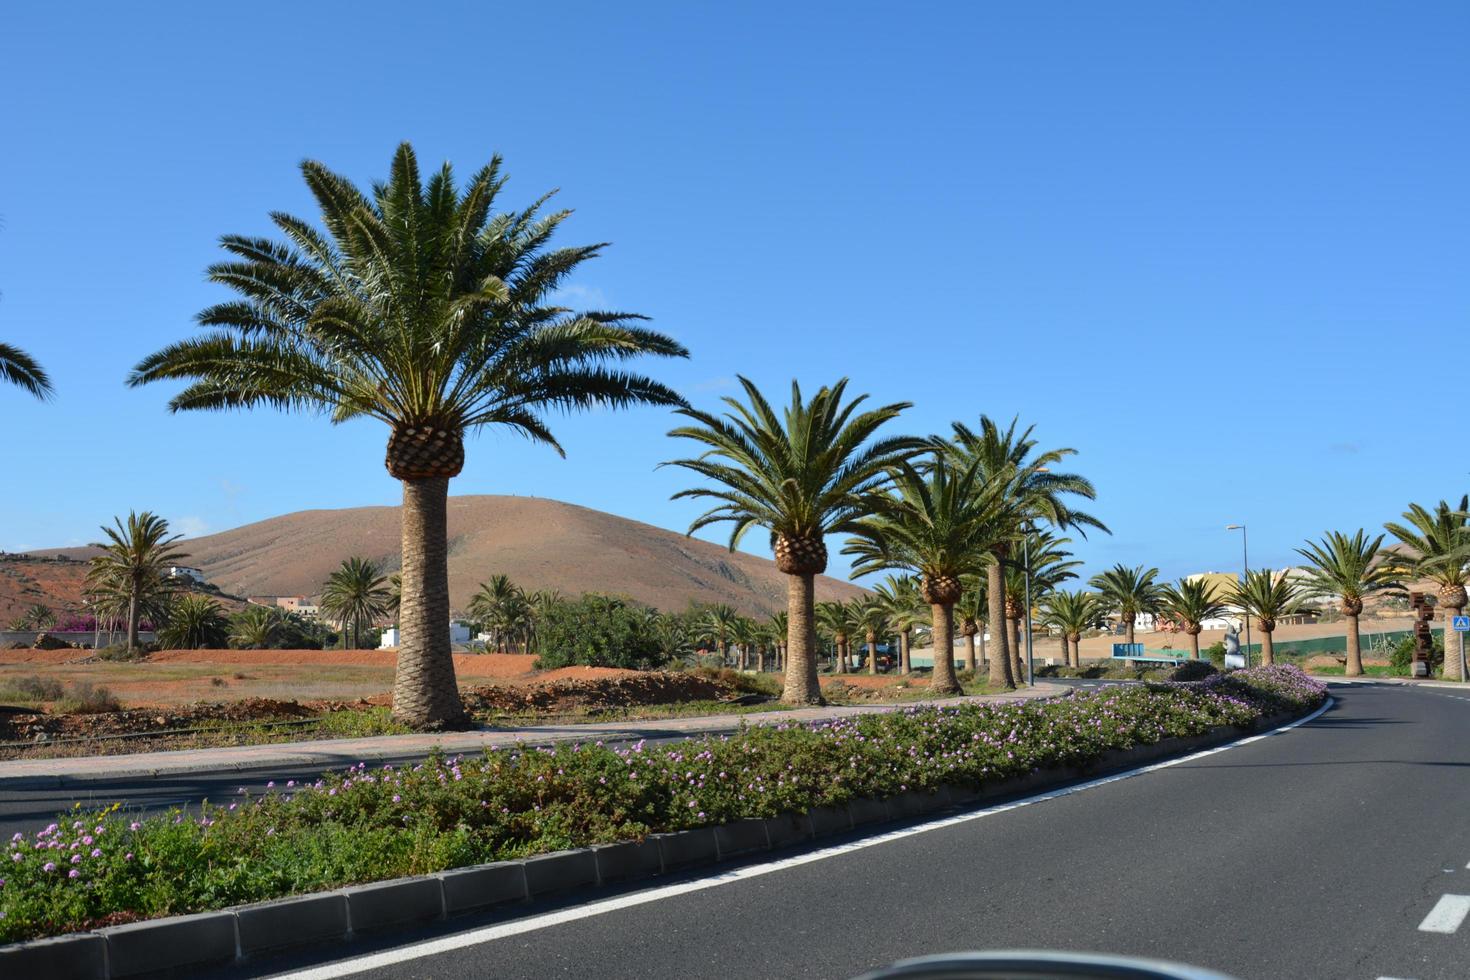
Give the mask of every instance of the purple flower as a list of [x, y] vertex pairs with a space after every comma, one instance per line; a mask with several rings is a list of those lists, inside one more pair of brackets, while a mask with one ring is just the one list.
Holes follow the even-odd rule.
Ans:
[[43, 866], [43, 871], [52, 872], [56, 870], [57, 866], [55, 862], [46, 862]]
[[73, 869], [68, 872], [68, 878], [74, 879], [79, 877], [79, 870]]

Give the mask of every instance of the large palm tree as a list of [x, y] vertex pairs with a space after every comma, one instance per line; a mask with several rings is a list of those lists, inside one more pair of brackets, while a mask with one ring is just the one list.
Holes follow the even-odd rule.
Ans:
[[1274, 664], [1273, 634], [1277, 619], [1297, 611], [1300, 607], [1303, 596], [1300, 588], [1285, 575], [1267, 568], [1248, 571], [1243, 582], [1239, 583], [1224, 597], [1227, 602], [1241, 609], [1248, 615], [1255, 617], [1262, 636], [1261, 648], [1263, 665]]
[[1067, 650], [1066, 662], [1073, 667], [1080, 667], [1080, 638], [1091, 627], [1098, 617], [1098, 598], [1095, 594], [1080, 590], [1074, 591], [1057, 590], [1050, 593], [1041, 600], [1042, 623], [1061, 632]]
[[1012, 657], [1017, 655], [1006, 638], [1006, 602], [1005, 569], [1010, 566], [1027, 528], [1042, 522], [1059, 531], [1073, 529], [1085, 535], [1086, 528], [1108, 531], [1095, 517], [1072, 506], [1071, 497], [1093, 500], [1097, 494], [1091, 482], [1078, 474], [1054, 472], [1055, 467], [1077, 452], [1070, 447], [1039, 451], [1032, 435], [1035, 426], [1019, 429], [1015, 417], [1004, 430], [988, 416], [981, 416], [978, 431], [958, 422], [953, 424], [953, 438], [945, 446], [961, 460], [979, 462], [985, 484], [994, 487], [1002, 527], [1006, 529], [991, 546], [992, 563], [985, 568], [992, 640], [990, 682], [993, 687], [1012, 688], [1017, 680]]
[[1089, 583], [1099, 594], [1106, 610], [1119, 618], [1125, 628], [1127, 644], [1134, 643], [1136, 621], [1140, 615], [1157, 613], [1160, 603], [1160, 587], [1156, 580], [1160, 570], [1142, 566], [1130, 567], [1120, 564], [1094, 576]]
[[170, 605], [167, 621], [157, 635], [163, 649], [210, 649], [222, 647], [228, 642], [229, 624], [218, 602], [208, 596], [185, 593]]
[[1213, 584], [1203, 579], [1181, 578], [1177, 584], [1162, 586], [1158, 592], [1158, 610], [1178, 624], [1189, 637], [1191, 658], [1196, 660], [1200, 659], [1199, 638], [1205, 621], [1222, 615], [1226, 608]]
[[0, 380], [16, 385], [39, 399], [45, 400], [51, 396], [53, 390], [49, 377], [36, 361], [24, 351], [12, 345], [0, 341]]
[[140, 361], [129, 379], [132, 386], [175, 378], [191, 382], [169, 402], [173, 410], [273, 407], [327, 412], [335, 423], [370, 416], [389, 426], [386, 470], [402, 482], [402, 599], [394, 706], [396, 719], [424, 730], [468, 724], [457, 690], [450, 647], [446, 517], [448, 483], [464, 466], [464, 435], [485, 426], [501, 426], [562, 452], [543, 417], [548, 410], [683, 404], [674, 390], [616, 365], [639, 355], [686, 356], [683, 346], [641, 326], [633, 314], [573, 311], [554, 302], [555, 292], [581, 263], [598, 255], [604, 246], [548, 247], [567, 211], [543, 213], [544, 197], [522, 211], [495, 211], [505, 181], [498, 156], [459, 189], [448, 164], [423, 181], [413, 149], [406, 142], [397, 149], [388, 180], [366, 193], [314, 160], [302, 164], [304, 178], [320, 209], [324, 230], [284, 213], [271, 215], [284, 240], [228, 235], [220, 241], [232, 259], [210, 267], [209, 277], [240, 295], [198, 315], [208, 334], [172, 345]]
[[1320, 542], [1307, 542], [1306, 548], [1296, 549], [1310, 564], [1310, 576], [1305, 585], [1308, 596], [1336, 598], [1347, 621], [1346, 635], [1346, 676], [1359, 676], [1363, 673], [1359, 629], [1359, 618], [1367, 598], [1374, 595], [1404, 591], [1399, 570], [1382, 549], [1384, 535], [1380, 534], [1370, 540], [1362, 528], [1350, 537], [1340, 532], [1328, 532]]
[[963, 594], [962, 576], [978, 572], [997, 535], [1005, 532], [998, 519], [997, 494], [983, 484], [977, 460], [959, 467], [940, 450], [920, 469], [905, 462], [895, 466], [891, 492], [874, 500], [874, 514], [855, 523], [854, 535], [843, 552], [854, 556], [853, 575], [882, 570], [910, 570], [920, 576], [920, 593], [931, 609], [933, 628], [931, 641], [934, 664], [930, 687], [938, 693], [960, 693], [953, 662], [954, 643], [953, 608]]
[[103, 551], [91, 560], [86, 587], [95, 604], [124, 614], [127, 624], [126, 648], [129, 655], [137, 651], [140, 615], [150, 611], [156, 618], [175, 591], [176, 582], [168, 575], [168, 568], [186, 556], [174, 546], [180, 535], [170, 535], [167, 520], [145, 510], [141, 513], [130, 512], [125, 523], [116, 517], [113, 527], [101, 526], [107, 541], [91, 545]]
[[876, 431], [910, 405], [901, 402], [859, 412], [866, 395], [845, 401], [846, 379], [819, 390], [808, 402], [793, 380], [790, 404], [780, 416], [752, 382], [740, 377], [748, 405], [734, 398], [723, 399], [730, 410], [720, 416], [687, 408], [679, 410], [696, 424], [675, 428], [670, 435], [690, 439], [706, 447], [701, 457], [672, 461], [701, 475], [715, 485], [684, 490], [674, 497], [709, 498], [719, 503], [692, 523], [690, 533], [721, 521], [734, 524], [728, 546], [733, 550], [752, 526], [768, 529], [778, 569], [788, 576], [789, 635], [783, 701], [794, 704], [822, 703], [814, 650], [814, 578], [827, 567], [826, 535], [852, 531], [889, 478], [889, 468], [921, 447], [923, 441], [907, 437], [874, 439]]
[[373, 562], [365, 558], [354, 556], [344, 561], [340, 567], [331, 574], [321, 593], [320, 604], [322, 611], [342, 624], [350, 637], [350, 649], [360, 649], [363, 629], [386, 614], [390, 597], [386, 578], [382, 576]]
[[[1403, 515], [1404, 523], [1390, 522], [1384, 526], [1408, 549], [1406, 554], [1389, 558], [1403, 576], [1430, 580], [1438, 586], [1438, 603], [1445, 611], [1446, 652], [1453, 618], [1460, 615], [1467, 602], [1466, 582], [1470, 579], [1470, 495], [1463, 496], [1457, 508], [1452, 508], [1447, 501], [1441, 500], [1432, 511], [1415, 503]], [[1443, 677], [1452, 680], [1465, 680], [1463, 665], [1457, 656], [1447, 655], [1444, 662]]]

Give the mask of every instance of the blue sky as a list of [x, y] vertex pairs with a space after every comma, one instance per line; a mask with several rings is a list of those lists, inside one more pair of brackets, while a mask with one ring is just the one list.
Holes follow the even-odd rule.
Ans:
[[[575, 213], [562, 240], [615, 243], [575, 281], [573, 300], [644, 312], [693, 350], [689, 362], [648, 366], [700, 405], [712, 406], [740, 371], [768, 389], [850, 376], [855, 390], [915, 403], [902, 424], [925, 433], [985, 414], [1034, 422], [1043, 444], [1072, 446], [1101, 493], [1095, 510], [1116, 532], [1078, 547], [1091, 572], [1117, 561], [1158, 565], [1167, 574], [1237, 566], [1239, 542], [1223, 525], [1249, 521], [1253, 564], [1285, 562], [1307, 534], [1381, 524], [1410, 502], [1460, 494], [1469, 485], [1462, 339], [1470, 302], [1470, 5], [1369, 3], [1282, 4], [1076, 3], [950, 4], [260, 4], [249, 7], [27, 4], [9, 10], [0, 40], [0, 337], [29, 349], [53, 373], [59, 396], [48, 406], [0, 389], [0, 549], [83, 543], [113, 514], [149, 507], [196, 535], [299, 509], [397, 503], [399, 489], [382, 468], [384, 428], [271, 413], [168, 415], [165, 386], [127, 391], [121, 381], [137, 358], [193, 331], [192, 315], [223, 294], [202, 279], [221, 233], [266, 233], [272, 208], [312, 216], [296, 164], [314, 157], [364, 183], [385, 175], [393, 146], [408, 138], [427, 164], [449, 159], [464, 173], [503, 153], [516, 205], [554, 186]], [[495, 431], [477, 436], [452, 491], [556, 497], [682, 531], [699, 507], [667, 499], [687, 478], [655, 464], [678, 453], [666, 411], [648, 410], [558, 420], [568, 460]]]

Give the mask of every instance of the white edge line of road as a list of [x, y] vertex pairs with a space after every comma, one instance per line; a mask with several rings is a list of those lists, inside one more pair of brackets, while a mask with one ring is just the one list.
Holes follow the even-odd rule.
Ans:
[[1000, 814], [1015, 809], [1071, 795], [1199, 759], [1278, 735], [1316, 719], [1336, 703], [1331, 695], [1323, 705], [1308, 716], [1269, 731], [1198, 752], [1010, 802], [952, 816], [757, 865], [744, 866], [701, 879], [662, 886], [573, 907], [467, 931], [458, 934], [295, 971], [269, 975], [281, 980], [326, 980], [354, 975], [591, 917], [744, 880], [843, 855], [882, 844]]

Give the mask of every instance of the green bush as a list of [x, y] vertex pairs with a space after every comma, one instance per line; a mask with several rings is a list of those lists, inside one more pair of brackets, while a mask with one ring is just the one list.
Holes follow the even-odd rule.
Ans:
[[[1390, 668], [1394, 675], [1405, 676], [1410, 675], [1415, 645], [1415, 641], [1412, 635], [1401, 638], [1391, 649], [1389, 659]], [[1431, 673], [1438, 673], [1442, 670], [1444, 658], [1444, 645], [1442, 635], [1433, 636], [1433, 649], [1430, 661]]]
[[33, 675], [9, 679], [0, 689], [0, 702], [15, 701], [28, 703], [59, 700], [64, 694], [62, 684], [54, 678], [43, 678]]
[[1225, 665], [1225, 647], [1223, 641], [1217, 641], [1201, 651], [1202, 657], [1207, 659], [1218, 669], [1223, 669]]
[[666, 665], [667, 657], [658, 638], [649, 627], [649, 610], [628, 600], [615, 597], [587, 594], [578, 599], [561, 602], [548, 607], [538, 628], [537, 643], [541, 651], [537, 664], [538, 669], [552, 669], [573, 665], [612, 667], [630, 669], [655, 669]]

